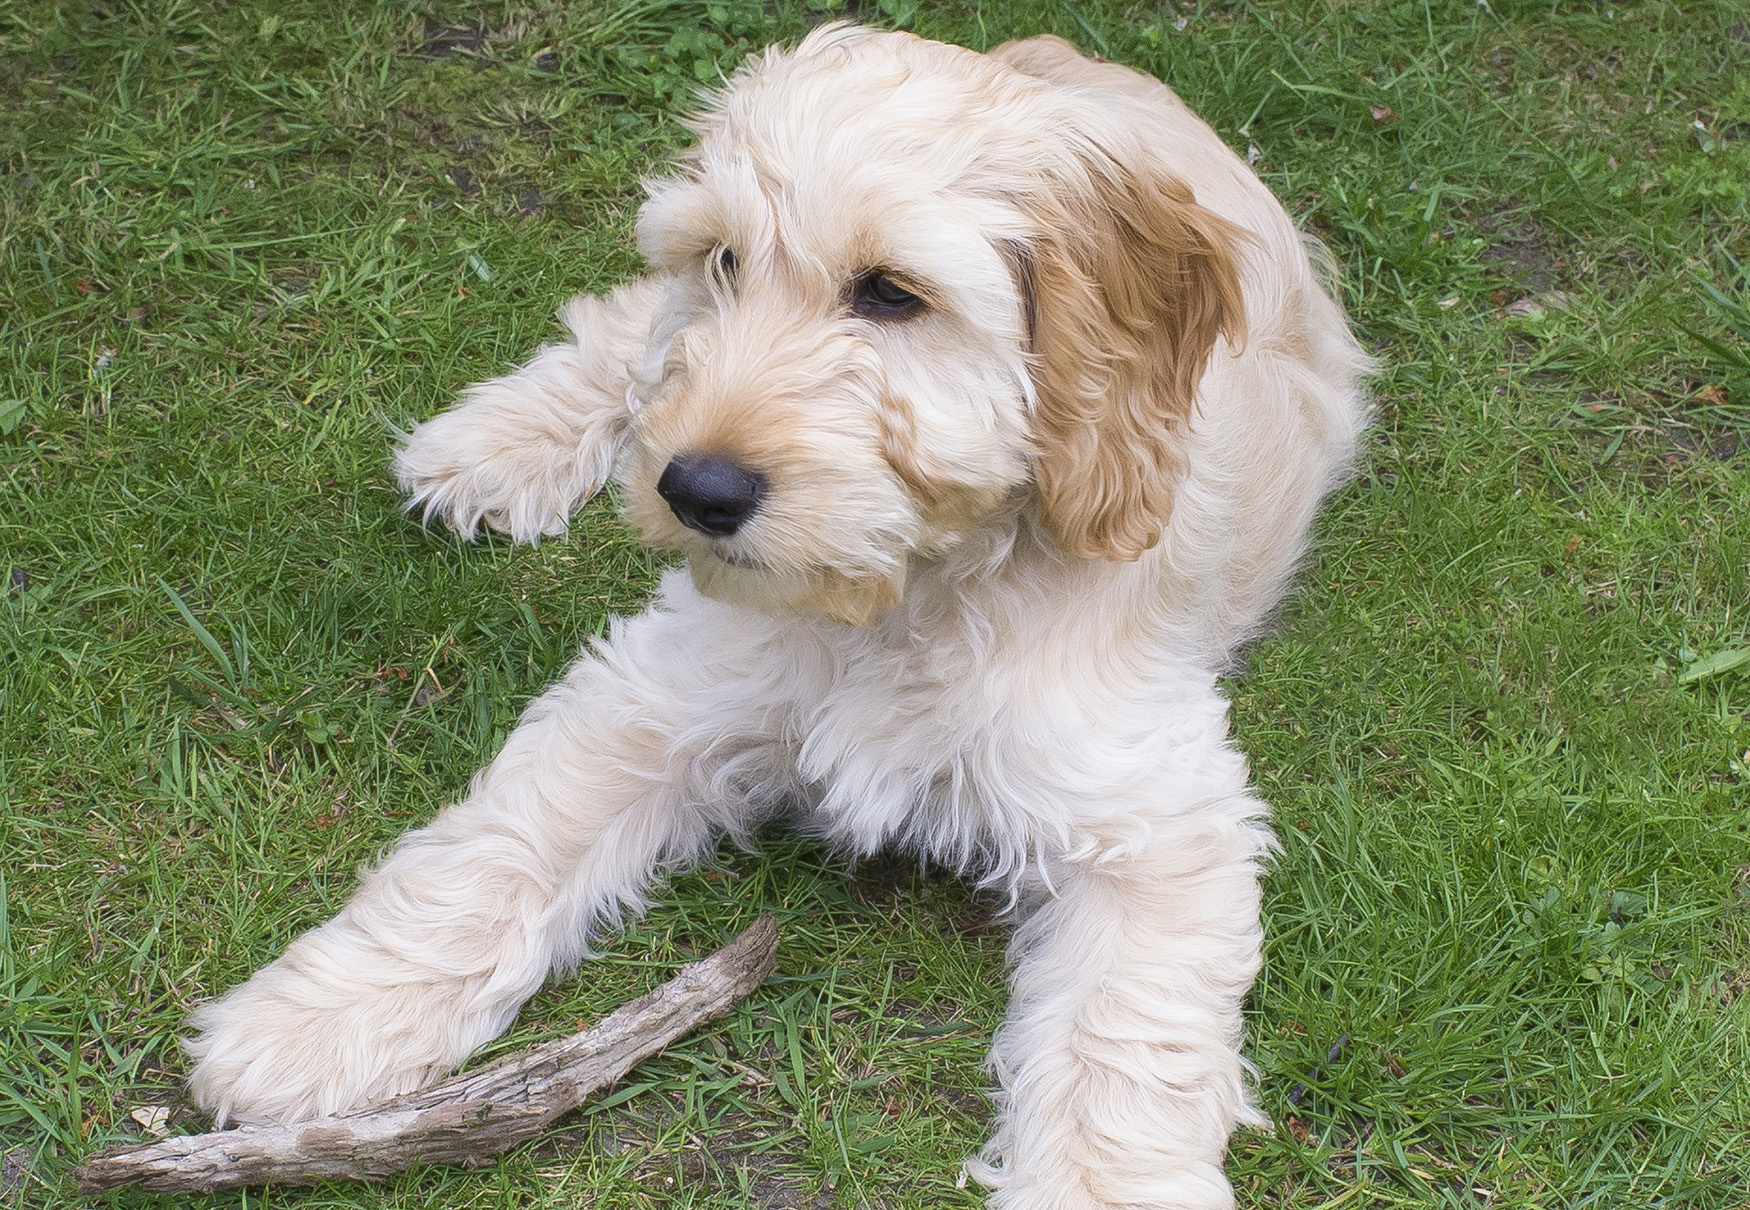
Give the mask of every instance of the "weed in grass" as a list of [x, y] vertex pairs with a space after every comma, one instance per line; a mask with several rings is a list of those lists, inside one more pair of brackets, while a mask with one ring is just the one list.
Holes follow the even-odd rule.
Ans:
[[[1044, 29], [1167, 78], [1335, 251], [1356, 325], [1386, 364], [1362, 474], [1331, 508], [1303, 592], [1233, 685], [1236, 731], [1276, 812], [1284, 850], [1267, 884], [1268, 953], [1249, 1017], [1261, 1102], [1275, 1125], [1236, 1138], [1230, 1168], [1245, 1205], [1736, 1206], [1750, 1197], [1742, 1134], [1750, 1122], [1750, 666], [1734, 661], [1750, 640], [1750, 383], [1742, 369], [1750, 46], [1741, 5], [1474, 3], [882, 4], [857, 11], [981, 48]], [[20, 0], [0, 10], [0, 1194], [26, 1206], [69, 1204], [71, 1162], [139, 1129], [131, 1108], [174, 1103], [188, 1007], [234, 983], [344, 901], [361, 862], [458, 792], [532, 696], [613, 613], [639, 609], [657, 568], [602, 501], [583, 512], [571, 540], [528, 549], [425, 532], [401, 513], [385, 467], [389, 436], [547, 339], [557, 303], [635, 272], [628, 234], [639, 180], [685, 140], [673, 114], [755, 46], [796, 35], [834, 6], [667, 4], [120, 0], [84, 7]], [[973, 1205], [957, 1168], [986, 1130], [980, 1060], [1001, 1010], [1002, 930], [957, 883], [904, 867], [856, 870], [780, 833], [680, 879], [592, 965], [537, 997], [503, 1047], [575, 1025], [648, 986], [764, 909], [784, 917], [781, 975], [715, 1031], [680, 1045], [544, 1141], [483, 1172], [421, 1170], [378, 1186], [270, 1192], [253, 1200], [318, 1205]]]

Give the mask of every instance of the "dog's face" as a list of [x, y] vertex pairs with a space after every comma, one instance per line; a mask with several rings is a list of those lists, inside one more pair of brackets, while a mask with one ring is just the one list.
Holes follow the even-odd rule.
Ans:
[[1098, 117], [1097, 106], [980, 54], [907, 36], [828, 26], [791, 53], [770, 53], [742, 70], [698, 125], [700, 140], [676, 178], [654, 184], [638, 225], [644, 255], [671, 282], [653, 327], [650, 363], [637, 369], [639, 402], [620, 469], [631, 516], [652, 543], [684, 550], [701, 591], [771, 611], [818, 610], [841, 622], [865, 624], [900, 600], [912, 561], [944, 553], [980, 525], [1030, 507], [1069, 554], [1134, 559], [1159, 536], [1180, 467], [1175, 451], [1203, 364], [1220, 332], [1238, 330], [1240, 309], [1230, 230]]

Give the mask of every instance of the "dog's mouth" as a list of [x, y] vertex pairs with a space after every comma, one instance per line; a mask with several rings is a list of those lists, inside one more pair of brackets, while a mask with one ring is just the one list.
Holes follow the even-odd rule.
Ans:
[[706, 596], [745, 606], [777, 617], [816, 612], [833, 621], [858, 627], [870, 625], [882, 612], [898, 604], [904, 588], [906, 561], [876, 574], [840, 569], [827, 563], [782, 558], [786, 551], [758, 551], [759, 527], [751, 523], [734, 535], [714, 534], [668, 515], [657, 543], [685, 554], [694, 584]]
[[772, 569], [764, 562], [752, 556], [728, 546], [719, 540], [709, 540], [703, 544], [703, 553], [731, 567], [746, 571], [770, 574]]

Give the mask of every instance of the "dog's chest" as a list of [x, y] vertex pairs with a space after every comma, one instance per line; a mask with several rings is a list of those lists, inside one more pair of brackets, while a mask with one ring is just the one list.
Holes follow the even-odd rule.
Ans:
[[1014, 719], [1004, 705], [1003, 669], [983, 666], [972, 652], [944, 644], [886, 645], [856, 642], [834, 653], [832, 677], [812, 699], [799, 703], [796, 766], [813, 804], [813, 823], [841, 843], [865, 854], [893, 842], [913, 842], [953, 864], [973, 864], [990, 843], [992, 806], [1000, 797], [991, 775], [1009, 764]]
[[946, 863], [1001, 877], [1016, 873], [1044, 855], [1111, 843], [1149, 803], [1136, 787], [1158, 776], [1234, 787], [1244, 781], [1243, 761], [1225, 744], [1225, 706], [1207, 679], [1146, 661], [1103, 661], [1072, 637], [1012, 636], [1006, 641], [989, 633], [947, 639], [840, 632], [835, 633], [828, 674], [797, 704], [794, 761], [812, 804], [814, 825], [853, 850], [867, 853], [894, 842], [926, 851]]

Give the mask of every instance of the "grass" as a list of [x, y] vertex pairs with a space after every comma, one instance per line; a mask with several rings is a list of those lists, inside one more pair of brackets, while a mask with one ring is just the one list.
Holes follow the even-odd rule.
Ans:
[[[1268, 1128], [1237, 1135], [1229, 1168], [1246, 1206], [1736, 1207], [1750, 1196], [1750, 380], [1750, 13], [1736, 4], [1541, 3], [927, 4], [883, 0], [860, 15], [976, 46], [1047, 29], [1173, 81], [1338, 255], [1356, 327], [1385, 364], [1363, 473], [1330, 508], [1303, 589], [1233, 686], [1236, 730], [1275, 809], [1285, 849], [1267, 883], [1268, 956], [1247, 1019]], [[688, 90], [766, 40], [797, 36], [819, 7], [584, 0], [565, 5], [17, 0], [0, 10], [0, 1070], [0, 1201], [81, 1206], [66, 1175], [82, 1153], [138, 1133], [133, 1108], [176, 1101], [185, 1015], [333, 911], [380, 846], [460, 792], [518, 712], [611, 612], [638, 609], [656, 566], [601, 501], [566, 543], [465, 545], [404, 518], [385, 467], [391, 426], [427, 416], [546, 337], [557, 302], [635, 273], [628, 235], [640, 177], [672, 151]], [[482, 1171], [423, 1170], [383, 1184], [195, 1199], [216, 1205], [976, 1205], [956, 1170], [986, 1129], [979, 1058], [1001, 1011], [1002, 927], [957, 883], [895, 862], [853, 870], [781, 833], [682, 879], [580, 977], [551, 986], [524, 1012], [512, 1042], [572, 1026], [652, 984], [765, 909], [784, 918], [781, 973], [720, 1029], [679, 1046], [546, 1140]]]

